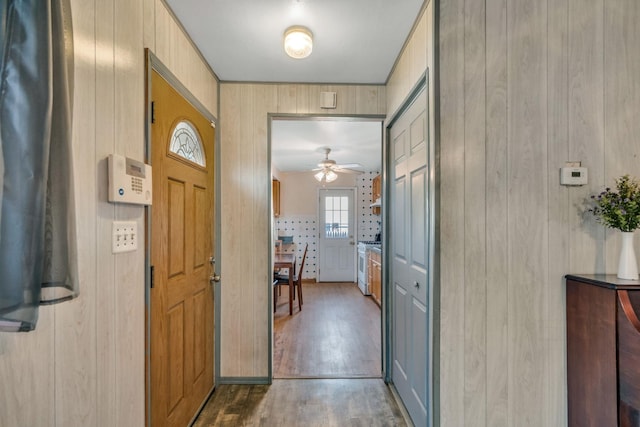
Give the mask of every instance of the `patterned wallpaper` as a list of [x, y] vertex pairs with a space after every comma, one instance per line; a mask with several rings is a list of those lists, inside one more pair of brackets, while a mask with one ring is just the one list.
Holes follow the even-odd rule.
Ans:
[[358, 190], [358, 241], [374, 240], [375, 234], [379, 232], [381, 219], [380, 215], [374, 215], [370, 206], [372, 198], [372, 180], [379, 174], [378, 170], [373, 172], [366, 172], [358, 176], [356, 182]]
[[277, 235], [293, 236], [293, 244], [284, 244], [282, 250], [284, 253], [295, 253], [297, 257], [297, 266], [300, 266], [304, 252], [305, 244], [309, 244], [304, 270], [302, 276], [303, 279], [315, 279], [316, 275], [318, 234], [317, 227], [317, 216], [306, 215], [308, 216], [292, 216], [275, 218], [275, 226]]
[[[293, 236], [293, 244], [283, 245], [283, 252], [297, 254], [297, 265], [300, 265], [305, 246], [308, 242], [309, 246], [304, 270], [302, 275], [303, 279], [315, 279], [317, 268], [318, 225], [319, 221], [317, 215], [283, 215], [274, 220], [275, 234], [282, 236]], [[358, 207], [357, 218], [358, 240], [374, 240], [376, 234], [379, 230], [380, 215], [373, 215], [371, 207], [372, 180], [380, 172], [365, 172], [357, 177], [357, 189], [356, 193]]]

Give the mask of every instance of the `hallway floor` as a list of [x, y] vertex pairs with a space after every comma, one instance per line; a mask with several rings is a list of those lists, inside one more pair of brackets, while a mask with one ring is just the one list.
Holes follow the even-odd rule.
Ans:
[[380, 309], [370, 297], [363, 296], [354, 283], [303, 283], [303, 306], [300, 312], [295, 300], [293, 316], [288, 314], [288, 289], [283, 286], [274, 317], [273, 385], [219, 385], [193, 425], [197, 427], [278, 426], [288, 427], [305, 426], [329, 427], [356, 426], [407, 426], [406, 422], [390, 390], [381, 378], [381, 336]]
[[381, 379], [275, 379], [271, 385], [219, 385], [196, 421], [193, 427], [299, 427], [342, 427], [346, 426], [359, 427], [378, 427], [407, 426], [400, 410], [388, 388]]
[[273, 378], [329, 378], [380, 377], [382, 369], [381, 356], [381, 311], [371, 297], [364, 297], [355, 283], [313, 283], [303, 283], [303, 304], [301, 312], [295, 300], [293, 316], [288, 313], [288, 290], [286, 285], [282, 287], [282, 294], [278, 299], [277, 310], [274, 314], [274, 335]]

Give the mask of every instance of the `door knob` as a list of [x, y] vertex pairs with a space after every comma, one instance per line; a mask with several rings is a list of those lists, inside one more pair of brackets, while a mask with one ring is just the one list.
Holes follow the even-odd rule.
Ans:
[[221, 278], [220, 276], [214, 273], [211, 277], [210, 275], [210, 282], [211, 284], [220, 282]]

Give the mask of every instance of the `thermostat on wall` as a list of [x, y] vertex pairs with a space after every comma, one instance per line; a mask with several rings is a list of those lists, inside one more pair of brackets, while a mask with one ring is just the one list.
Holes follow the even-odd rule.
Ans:
[[587, 184], [588, 177], [587, 176], [587, 168], [583, 167], [561, 167], [560, 170], [560, 184], [568, 186], [579, 186]]
[[108, 175], [109, 183], [108, 198], [109, 202], [148, 205], [152, 205], [152, 171], [151, 166], [139, 161], [115, 154], [108, 156]]

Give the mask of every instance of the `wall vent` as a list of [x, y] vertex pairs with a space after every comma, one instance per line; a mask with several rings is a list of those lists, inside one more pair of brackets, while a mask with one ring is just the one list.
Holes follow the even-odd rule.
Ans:
[[335, 109], [337, 104], [337, 96], [336, 92], [321, 92], [320, 95], [320, 107], [324, 109]]

